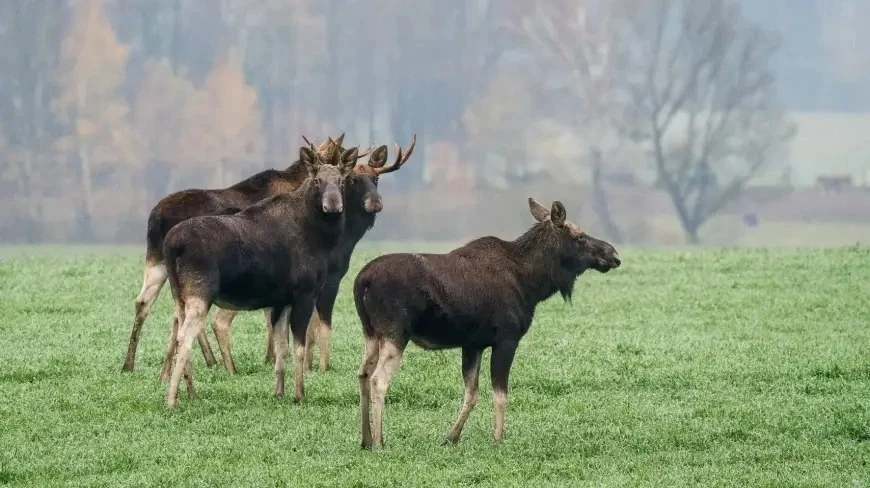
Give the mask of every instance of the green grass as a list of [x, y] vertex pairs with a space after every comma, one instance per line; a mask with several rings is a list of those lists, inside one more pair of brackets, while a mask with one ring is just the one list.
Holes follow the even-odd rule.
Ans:
[[337, 303], [331, 372], [306, 375], [307, 400], [302, 406], [272, 398], [273, 372], [262, 362], [264, 335], [261, 312], [238, 315], [233, 336], [239, 376], [229, 377], [219, 368], [206, 369], [197, 348], [193, 357], [199, 399], [189, 403], [182, 389], [178, 410], [164, 412], [165, 386], [157, 380], [172, 306], [166, 288], [145, 327], [135, 373], [119, 372], [132, 320], [132, 302], [141, 284], [141, 249], [67, 253], [61, 247], [43, 253], [12, 251], [0, 258], [0, 483], [18, 486], [647, 486], [803, 486], [870, 487], [870, 248], [856, 247], [827, 250], [783, 250], [623, 251], [624, 267], [605, 276], [591, 272], [578, 280], [573, 305], [553, 299], [541, 305], [531, 330], [521, 344], [512, 372], [504, 445], [491, 443], [492, 409], [487, 354], [481, 376], [481, 400], [456, 447], [438, 445], [459, 410], [462, 394], [458, 351], [428, 352], [411, 345], [390, 392], [386, 414], [386, 449], [379, 452], [360, 451], [356, 371], [361, 357], [361, 335], [347, 284], [362, 264], [375, 255], [370, 248], [356, 258]]

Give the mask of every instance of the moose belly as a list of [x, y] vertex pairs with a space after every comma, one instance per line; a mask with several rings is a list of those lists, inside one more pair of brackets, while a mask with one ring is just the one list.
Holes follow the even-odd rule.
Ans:
[[254, 310], [271, 307], [276, 305], [289, 303], [290, 294], [286, 286], [267, 280], [255, 280], [235, 280], [221, 283], [221, 287], [215, 303], [218, 307], [234, 310]]
[[420, 336], [412, 336], [411, 341], [418, 346], [424, 349], [431, 350], [449, 349], [454, 348], [460, 347], [462, 346], [454, 341], [444, 342], [436, 342], [429, 338]]
[[488, 342], [485, 337], [481, 337], [479, 326], [467, 324], [446, 320], [438, 320], [442, 317], [426, 317], [426, 319], [418, 321], [411, 329], [410, 340], [422, 348], [432, 350], [464, 347]]

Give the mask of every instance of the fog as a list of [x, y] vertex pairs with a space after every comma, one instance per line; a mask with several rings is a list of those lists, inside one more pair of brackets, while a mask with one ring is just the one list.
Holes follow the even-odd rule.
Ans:
[[416, 149], [405, 166], [379, 180], [385, 206], [366, 241], [459, 241], [488, 233], [510, 239], [533, 223], [525, 201], [531, 196], [544, 203], [563, 201], [570, 219], [594, 235], [625, 245], [838, 245], [865, 242], [870, 235], [870, 117], [870, 3], [856, 0], [552, 0], [544, 2], [468, 0], [311, 0], [7, 0], [0, 9], [0, 243], [143, 243], [148, 212], [163, 196], [187, 188], [224, 188], [267, 168], [285, 169], [297, 160], [303, 135], [317, 144], [345, 132], [344, 146], [388, 145], [390, 160], [416, 136]]

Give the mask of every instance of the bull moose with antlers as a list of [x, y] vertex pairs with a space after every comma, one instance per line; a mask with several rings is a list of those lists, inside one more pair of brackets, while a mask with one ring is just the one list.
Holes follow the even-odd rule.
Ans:
[[[351, 257], [356, 245], [373, 226], [377, 215], [384, 208], [378, 189], [379, 176], [399, 170], [408, 160], [417, 144], [415, 134], [407, 151], [396, 144], [396, 158], [392, 165], [386, 167], [387, 147], [383, 145], [374, 150], [367, 163], [355, 165], [353, 176], [347, 183], [344, 231], [329, 255], [328, 274], [316, 300], [315, 307], [307, 330], [304, 369], [313, 369], [313, 349], [316, 342], [319, 348], [319, 361], [320, 371], [324, 372], [328, 369], [329, 357], [329, 344], [332, 333], [332, 316], [341, 281], [349, 269]], [[217, 313], [213, 324], [225, 368], [231, 373], [236, 372], [229, 341], [229, 328], [236, 311], [221, 308]], [[266, 361], [274, 364], [273, 327], [267, 325]]]
[[294, 192], [274, 195], [231, 215], [198, 216], [185, 220], [171, 229], [165, 238], [163, 252], [175, 304], [172, 332], [166, 355], [175, 358], [165, 404], [169, 408], [175, 407], [181, 374], [187, 377], [189, 397], [194, 396], [190, 357], [190, 350], [194, 338], [204, 333], [206, 315], [214, 303], [224, 309], [239, 310], [270, 309], [274, 325], [275, 373], [275, 396], [284, 396], [285, 359], [288, 323], [294, 339], [294, 401], [300, 401], [304, 395], [303, 370], [304, 341], [316, 298], [327, 276], [330, 257], [344, 230], [347, 180], [353, 173], [359, 150], [354, 147], [326, 162], [311, 148], [301, 147], [300, 160], [309, 175]]
[[[168, 277], [163, 252], [163, 245], [166, 234], [177, 224], [195, 216], [232, 214], [270, 196], [289, 193], [297, 189], [307, 176], [307, 168], [298, 160], [284, 170], [269, 169], [256, 174], [227, 188], [219, 189], [192, 189], [176, 192], [161, 199], [151, 210], [147, 223], [145, 267], [143, 285], [135, 301], [135, 315], [122, 371], [134, 370], [135, 358], [142, 327]], [[340, 154], [344, 133], [336, 139], [329, 138], [316, 150], [321, 157], [328, 160], [336, 153]], [[203, 332], [198, 337], [207, 365], [217, 364], [206, 336]], [[364, 157], [370, 149], [359, 154]]]

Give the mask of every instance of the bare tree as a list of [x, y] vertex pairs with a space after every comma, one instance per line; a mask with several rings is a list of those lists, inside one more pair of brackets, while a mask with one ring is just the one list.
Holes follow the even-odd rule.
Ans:
[[650, 0], [631, 12], [625, 33], [636, 48], [631, 61], [634, 70], [623, 79], [631, 100], [625, 126], [633, 137], [649, 148], [661, 187], [669, 194], [689, 242], [697, 242], [700, 227], [741, 193], [750, 181], [777, 155], [777, 151], [794, 133], [794, 127], [776, 105], [775, 81], [770, 62], [778, 48], [778, 39], [743, 17], [736, 2], [731, 0]]
[[552, 72], [554, 67], [560, 70], [570, 88], [568, 92], [576, 104], [569, 111], [571, 121], [586, 142], [586, 162], [592, 187], [592, 206], [608, 238], [617, 244], [624, 242], [624, 233], [611, 217], [602, 175], [607, 153], [617, 148], [605, 146], [620, 142], [613, 138], [614, 122], [624, 110], [624, 101], [619, 99], [620, 93], [613, 88], [626, 59], [623, 39], [615, 34], [622, 19], [620, 2], [604, 0], [554, 0], [546, 2], [529, 2], [517, 21], [509, 26], [530, 43], [536, 54], [543, 53], [543, 57], [552, 67], [546, 72]]

